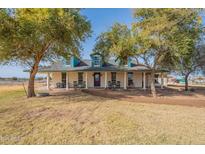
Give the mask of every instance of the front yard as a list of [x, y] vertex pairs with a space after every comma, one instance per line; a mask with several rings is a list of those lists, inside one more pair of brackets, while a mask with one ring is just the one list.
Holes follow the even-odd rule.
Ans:
[[71, 91], [65, 94], [40, 98], [27, 99], [21, 86], [0, 86], [0, 144], [205, 144], [205, 108], [201, 106], [172, 105], [168, 105], [161, 103], [159, 104], [143, 102], [143, 98], [138, 100], [120, 99], [108, 97], [97, 96], [87, 93], [79, 91]]

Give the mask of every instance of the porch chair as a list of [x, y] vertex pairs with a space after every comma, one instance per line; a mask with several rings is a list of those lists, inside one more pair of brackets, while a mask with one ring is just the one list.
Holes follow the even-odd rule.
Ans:
[[129, 88], [134, 88], [134, 84], [132, 80], [128, 80], [128, 84]]
[[112, 88], [112, 84], [111, 81], [108, 81], [108, 88], [111, 89]]
[[61, 83], [61, 88], [66, 88], [66, 84], [65, 83]]
[[116, 81], [112, 81], [112, 89], [118, 88], [117, 87]]
[[120, 81], [117, 81], [116, 84], [116, 88], [120, 88]]
[[60, 82], [59, 82], [57, 83], [56, 84], [56, 88], [60, 88], [61, 84], [60, 86]]
[[78, 85], [79, 88], [85, 88], [85, 83], [86, 85], [85, 81], [81, 81], [83, 82], [79, 82]]
[[66, 87], [65, 83], [58, 82], [57, 84], [56, 82], [56, 87], [59, 88], [65, 88]]

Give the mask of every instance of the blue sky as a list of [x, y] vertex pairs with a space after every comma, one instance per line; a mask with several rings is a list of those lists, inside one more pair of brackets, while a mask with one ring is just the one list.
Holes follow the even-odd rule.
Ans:
[[82, 54], [84, 58], [89, 58], [89, 52], [90, 54], [94, 46], [96, 38], [100, 33], [105, 31], [115, 23], [118, 22], [126, 24], [129, 26], [131, 25], [133, 19], [132, 18], [132, 10], [130, 9], [86, 9], [82, 11], [82, 14], [86, 15], [90, 21], [92, 26], [93, 34], [92, 32], [92, 37], [87, 40], [83, 45], [84, 47], [84, 51]]
[[[86, 58], [90, 58], [89, 56], [94, 46], [96, 38], [100, 33], [105, 31], [110, 27], [116, 22], [118, 22], [126, 24], [129, 26], [130, 26], [133, 20], [132, 15], [132, 10], [130, 9], [84, 9], [81, 11], [83, 15], [87, 16], [88, 20], [90, 20], [92, 27], [92, 32], [93, 30], [92, 37], [88, 38], [84, 44], [83, 42], [83, 48], [82, 57], [88, 59]], [[23, 67], [19, 66], [0, 66], [0, 77], [29, 77], [29, 74], [24, 72], [23, 71]]]

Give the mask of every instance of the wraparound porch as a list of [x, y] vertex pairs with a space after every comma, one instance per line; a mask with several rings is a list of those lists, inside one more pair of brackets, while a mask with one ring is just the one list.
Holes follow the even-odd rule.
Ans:
[[[67, 90], [71, 88], [82, 88], [87, 89], [92, 88], [117, 89], [115, 88], [121, 89], [140, 88], [145, 90], [150, 87], [150, 73], [145, 71], [115, 71], [117, 72], [109, 71], [103, 71], [99, 72], [91, 71], [69, 71], [67, 72], [47, 72], [47, 89], [49, 90], [55, 88], [63, 88]], [[156, 86], [160, 86], [162, 89], [167, 83], [166, 74], [161, 72], [162, 73], [156, 73], [155, 76], [155, 82]]]

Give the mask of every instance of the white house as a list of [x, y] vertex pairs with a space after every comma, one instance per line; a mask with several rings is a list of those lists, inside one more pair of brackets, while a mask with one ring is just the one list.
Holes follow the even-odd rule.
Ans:
[[[47, 73], [47, 89], [56, 88], [63, 88], [67, 89], [72, 88], [117, 88], [125, 89], [132, 88], [141, 89], [139, 88], [145, 89], [150, 87], [150, 70], [146, 66], [136, 63], [136, 61], [129, 59], [127, 65], [120, 65], [116, 62], [112, 60], [103, 63], [100, 55], [95, 54], [91, 56], [91, 60], [83, 60], [75, 57], [71, 57], [70, 65], [56, 64], [47, 67], [43, 67], [39, 69], [39, 73]], [[162, 70], [158, 70], [155, 76], [155, 82], [156, 86], [160, 86], [162, 88], [167, 85], [167, 71]], [[50, 82], [50, 78], [51, 80], [53, 82]]]

